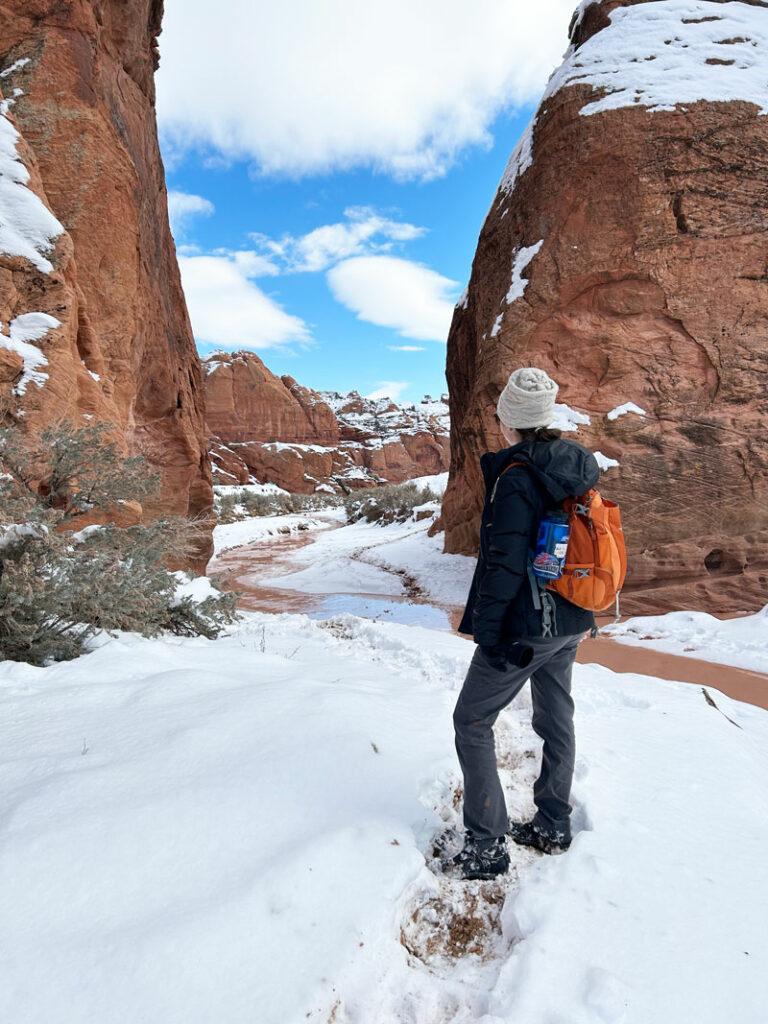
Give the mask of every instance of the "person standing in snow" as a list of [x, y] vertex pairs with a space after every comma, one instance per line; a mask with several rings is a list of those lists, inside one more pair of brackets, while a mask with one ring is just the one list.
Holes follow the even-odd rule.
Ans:
[[[459, 632], [472, 633], [477, 646], [454, 712], [456, 747], [464, 779], [463, 815], [466, 835], [463, 849], [444, 865], [446, 870], [467, 879], [489, 879], [509, 870], [506, 837], [549, 854], [567, 851], [571, 841], [569, 800], [575, 757], [571, 673], [579, 640], [595, 625], [592, 612], [576, 606], [558, 594], [547, 592], [550, 622], [544, 625], [539, 596], [529, 576], [529, 554], [535, 547], [540, 520], [566, 498], [583, 494], [598, 483], [599, 469], [594, 455], [576, 442], [561, 439], [560, 432], [547, 428], [553, 419], [558, 386], [543, 370], [527, 367], [513, 372], [497, 403], [497, 418], [508, 448], [481, 456], [481, 465], [486, 489], [477, 566]], [[500, 711], [514, 699], [530, 677], [534, 729], [544, 742], [541, 772], [534, 786], [535, 817], [530, 822], [509, 822], [496, 762], [493, 728]]]

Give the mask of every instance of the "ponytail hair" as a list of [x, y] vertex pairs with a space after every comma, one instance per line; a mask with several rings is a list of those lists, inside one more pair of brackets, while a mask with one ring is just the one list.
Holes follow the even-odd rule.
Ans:
[[520, 435], [523, 441], [536, 441], [549, 442], [560, 439], [562, 435], [562, 431], [558, 429], [544, 426], [535, 428], [515, 428]]

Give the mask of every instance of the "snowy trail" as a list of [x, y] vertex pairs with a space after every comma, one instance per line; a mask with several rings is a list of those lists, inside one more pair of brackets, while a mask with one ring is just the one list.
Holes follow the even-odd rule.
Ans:
[[[567, 857], [547, 858], [513, 847], [513, 871], [503, 883], [459, 885], [432, 872], [434, 838], [458, 825], [458, 772], [452, 743], [451, 710], [473, 648], [451, 634], [343, 616], [321, 624], [302, 615], [250, 615], [222, 641], [113, 639], [85, 658], [44, 669], [0, 664], [0, 690], [4, 727], [0, 792], [0, 873], [5, 882], [0, 919], [0, 1018], [30, 1024], [112, 1022], [116, 1024], [300, 1024], [303, 1020], [338, 1024], [538, 1024], [616, 1021], [762, 1024], [768, 988], [764, 853], [768, 832], [768, 713], [721, 698], [730, 723], [692, 687], [581, 665], [574, 673], [579, 750], [574, 798], [580, 831]], [[528, 814], [538, 751], [525, 698], [501, 717], [498, 747], [511, 814]]]
[[[0, 876], [5, 882], [0, 911], [0, 1021], [132, 1024], [527, 1024], [723, 1024], [764, 1024], [768, 987], [765, 850], [768, 840], [768, 713], [717, 694], [714, 708], [694, 686], [577, 664], [574, 675], [578, 755], [573, 794], [576, 837], [568, 855], [551, 859], [514, 846], [510, 875], [494, 883], [458, 883], [441, 875], [438, 860], [460, 843], [460, 777], [453, 747], [451, 714], [473, 647], [453, 633], [344, 614], [319, 621], [306, 615], [250, 613], [221, 640], [121, 637], [105, 641], [89, 656], [45, 669], [0, 663]], [[289, 525], [312, 546], [290, 554], [282, 522], [235, 523], [221, 546], [284, 543], [288, 561], [274, 587], [303, 587], [311, 600], [337, 599], [374, 580], [384, 601], [415, 585], [430, 601], [459, 604], [474, 560], [443, 555], [421, 526], [329, 528], [319, 517], [303, 532], [297, 516]], [[497, 723], [497, 751], [510, 814], [527, 818], [540, 753], [525, 692]], [[760, 640], [742, 619], [738, 627], [749, 650]]]
[[474, 566], [474, 560], [461, 556], [447, 556], [442, 553], [440, 539], [427, 537], [428, 522], [395, 524], [385, 528], [363, 522], [345, 526], [338, 513], [322, 513], [310, 520], [306, 531], [300, 517], [283, 528], [292, 530], [290, 537], [277, 533], [274, 524], [260, 529], [258, 522], [232, 524], [238, 531], [225, 534], [226, 540], [217, 539], [217, 556], [209, 570], [214, 575], [220, 573], [244, 594], [242, 606], [251, 610], [302, 611], [313, 617], [325, 617], [347, 611], [367, 617], [448, 630], [459, 617]]
[[[440, 537], [427, 537], [428, 523], [408, 523], [385, 527], [362, 523], [345, 527], [338, 513], [325, 513], [309, 521], [310, 529], [284, 538], [276, 529], [296, 529], [301, 517], [286, 517], [291, 521], [281, 527], [277, 516], [264, 527], [254, 520], [222, 529], [254, 541], [219, 556], [211, 571], [225, 570], [247, 592], [243, 607], [258, 610], [305, 612], [313, 617], [325, 617], [345, 611], [366, 617], [446, 629], [457, 627], [474, 567], [474, 559], [442, 554]], [[600, 638], [580, 645], [578, 660], [584, 663], [594, 662], [620, 672], [630, 671], [716, 689], [733, 698], [768, 707], [768, 606], [756, 615], [722, 621], [704, 613], [680, 612], [657, 617], [635, 618], [602, 628]], [[275, 555], [275, 565], [269, 564], [272, 551]]]

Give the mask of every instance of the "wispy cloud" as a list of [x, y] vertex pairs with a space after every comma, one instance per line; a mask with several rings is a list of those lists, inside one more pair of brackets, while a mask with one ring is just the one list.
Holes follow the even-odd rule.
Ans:
[[422, 346], [401, 345], [403, 346], [386, 346], [390, 351], [409, 352], [421, 352], [427, 350]]
[[378, 400], [384, 398], [391, 398], [394, 402], [399, 398], [403, 391], [410, 387], [410, 382], [404, 382], [382, 381], [376, 389], [365, 397], [370, 400]]
[[199, 345], [230, 349], [247, 348], [264, 349], [311, 341], [310, 329], [302, 319], [285, 312], [279, 304], [267, 295], [250, 279], [258, 274], [258, 254], [247, 252], [219, 252], [212, 254], [179, 256], [179, 264], [194, 334]]
[[420, 340], [446, 341], [459, 284], [418, 263], [389, 256], [365, 256], [345, 260], [329, 270], [326, 275], [329, 286], [336, 300], [357, 314], [358, 319], [395, 330], [403, 336]]
[[[471, 5], [464, 0], [391, 0], [385, 5], [357, 0], [338, 0], [331, 6], [311, 0], [294, 0], [287, 4], [244, 4], [239, 0], [218, 0], [214, 42], [211, 37], [211, 8], [207, 0], [167, 0], [161, 45], [162, 59], [157, 78], [157, 106], [166, 151], [175, 155], [197, 149], [204, 155], [253, 161], [259, 173], [298, 176], [364, 166], [402, 178], [429, 178], [444, 174], [465, 147], [491, 144], [489, 128], [499, 112], [535, 101], [567, 43], [566, 32], [575, 0], [476, 0]], [[204, 73], [190, 54], [204, 55]]]
[[367, 253], [390, 252], [395, 244], [409, 241], [423, 236], [427, 229], [383, 216], [370, 207], [348, 207], [344, 212], [345, 221], [321, 226], [304, 235], [296, 237], [287, 234], [277, 241], [262, 234], [253, 234], [251, 238], [270, 259], [279, 261], [285, 270], [292, 272], [315, 272], [324, 270], [344, 259]]
[[215, 209], [214, 204], [207, 199], [198, 195], [172, 190], [168, 192], [168, 209], [171, 229], [175, 237], [180, 237], [192, 219], [199, 216], [209, 216], [213, 214]]

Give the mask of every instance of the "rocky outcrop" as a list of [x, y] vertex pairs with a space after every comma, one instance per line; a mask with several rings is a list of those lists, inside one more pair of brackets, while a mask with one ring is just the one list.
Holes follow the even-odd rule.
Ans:
[[353, 490], [446, 471], [449, 459], [447, 405], [427, 398], [417, 406], [398, 406], [387, 399], [372, 401], [357, 394], [319, 393], [297, 384], [291, 376], [274, 376], [256, 354], [247, 351], [234, 353], [216, 353], [206, 360], [207, 419], [215, 483], [243, 484], [252, 478], [263, 483], [273, 483], [293, 493], [311, 493], [317, 490]]
[[233, 354], [216, 352], [205, 361], [206, 413], [208, 429], [228, 443], [289, 441], [300, 444], [312, 443], [333, 445], [339, 442], [338, 424], [332, 411], [316, 392], [301, 387], [289, 376], [281, 378], [271, 373], [255, 353], [245, 351]]
[[[163, 169], [157, 142], [153, 82], [162, 9], [161, 0], [141, 0], [128, 6], [120, 0], [0, 0], [0, 84], [5, 98], [0, 117], [0, 170], [3, 178], [0, 271], [0, 399], [9, 422], [33, 432], [57, 420], [104, 420], [114, 423], [127, 452], [144, 455], [162, 477], [161, 493], [144, 507], [144, 515], [179, 514], [205, 519], [213, 500], [205, 437], [202, 376], [183, 297], [168, 220]], [[211, 549], [210, 524], [203, 526], [193, 564], [203, 569]]]
[[561, 384], [559, 418], [578, 430], [577, 439], [602, 453], [606, 472], [601, 488], [622, 504], [631, 558], [624, 608], [638, 613], [688, 607], [724, 612], [758, 608], [768, 600], [768, 239], [766, 226], [768, 121], [764, 83], [768, 74], [768, 12], [765, 3], [674, 2], [582, 3], [571, 26], [571, 48], [547, 88], [538, 112], [512, 157], [481, 232], [468, 289], [456, 309], [448, 343], [448, 378], [451, 397], [452, 465], [443, 512], [447, 551], [472, 553], [476, 548], [481, 491], [477, 457], [502, 443], [493, 418], [494, 405], [510, 371], [520, 365], [540, 365]]

